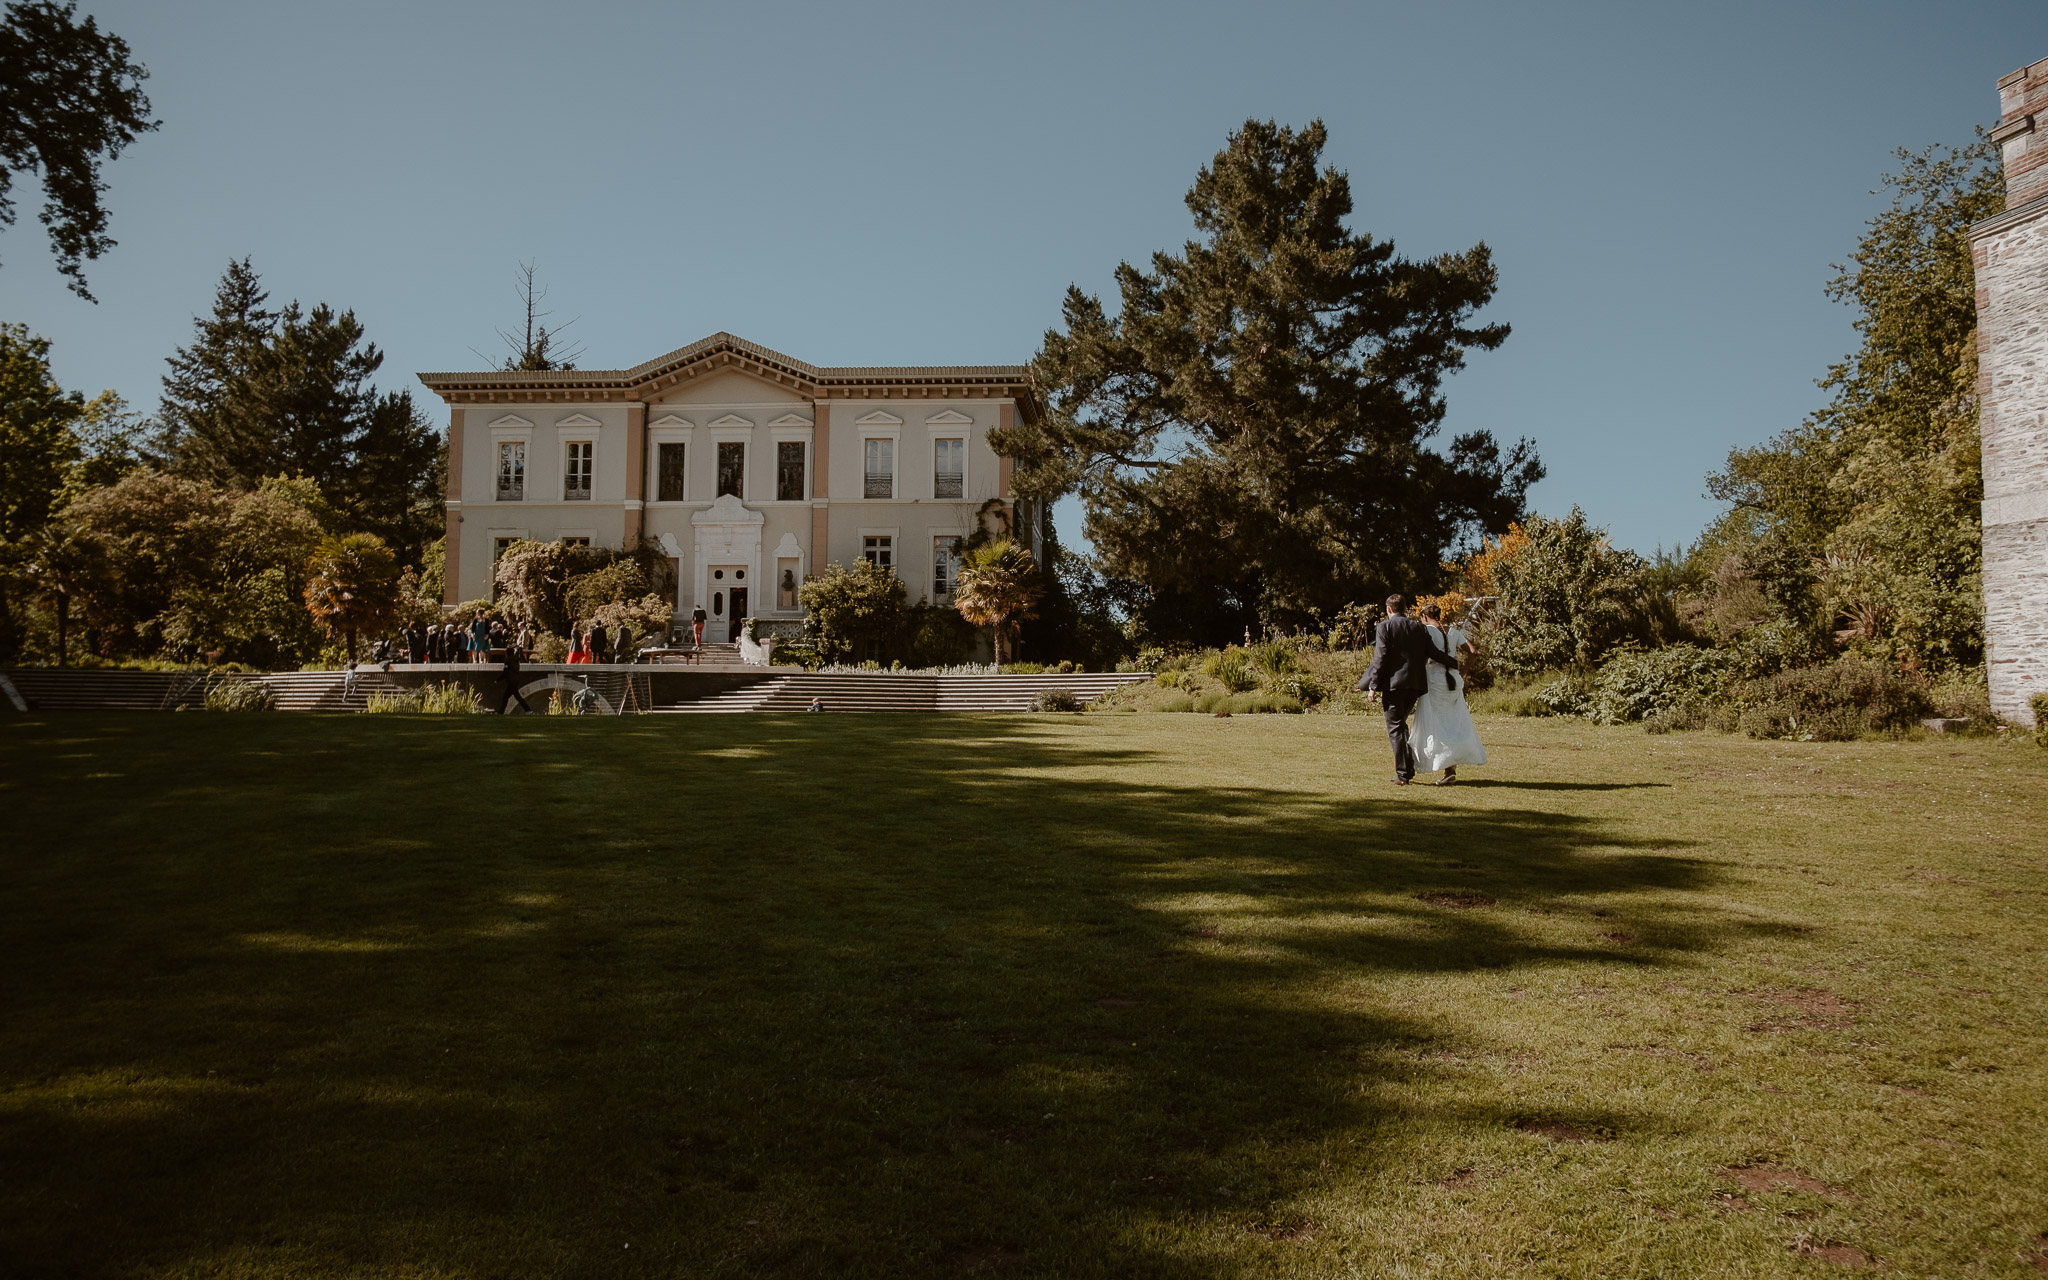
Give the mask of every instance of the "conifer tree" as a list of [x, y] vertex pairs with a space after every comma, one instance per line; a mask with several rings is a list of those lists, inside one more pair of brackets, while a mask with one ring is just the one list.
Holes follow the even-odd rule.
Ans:
[[371, 381], [384, 360], [353, 313], [318, 304], [307, 310], [296, 301], [274, 312], [250, 262], [231, 262], [218, 288], [212, 316], [195, 318], [195, 341], [168, 359], [172, 372], [164, 381], [162, 449], [170, 469], [182, 476], [244, 490], [271, 476], [303, 476], [352, 517], [355, 527], [378, 534], [408, 559], [415, 558], [437, 522], [439, 434], [418, 411], [408, 390], [380, 394]]
[[997, 449], [1017, 459], [1016, 486], [1028, 498], [1080, 491], [1089, 534], [1110, 573], [1143, 583], [1186, 639], [1226, 639], [1249, 611], [1268, 624], [1291, 625], [1393, 589], [1430, 590], [1454, 546], [1522, 516], [1526, 490], [1543, 472], [1526, 440], [1504, 450], [1487, 431], [1458, 436], [1443, 453], [1426, 446], [1445, 416], [1441, 380], [1462, 366], [1466, 350], [1498, 347], [1508, 326], [1472, 322], [1495, 292], [1497, 274], [1486, 245], [1420, 262], [1397, 257], [1392, 245], [1346, 227], [1353, 205], [1346, 175], [1318, 165], [1327, 134], [1319, 121], [1298, 131], [1253, 119], [1232, 135], [1186, 196], [1200, 237], [1175, 254], [1155, 253], [1149, 271], [1120, 264], [1118, 314], [1075, 287], [1067, 292], [1062, 328], [1048, 332], [1033, 369], [1050, 402], [1046, 418], [996, 434]]

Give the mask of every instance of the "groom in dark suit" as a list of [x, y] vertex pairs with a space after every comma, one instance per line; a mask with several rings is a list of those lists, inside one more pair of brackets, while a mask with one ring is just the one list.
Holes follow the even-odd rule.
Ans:
[[1410, 743], [1408, 719], [1428, 687], [1427, 664], [1433, 661], [1455, 672], [1458, 664], [1432, 642], [1428, 627], [1406, 616], [1407, 599], [1397, 592], [1386, 600], [1388, 616], [1377, 628], [1373, 660], [1356, 687], [1383, 703], [1387, 732], [1394, 752], [1396, 785], [1408, 785], [1415, 775], [1415, 762]]

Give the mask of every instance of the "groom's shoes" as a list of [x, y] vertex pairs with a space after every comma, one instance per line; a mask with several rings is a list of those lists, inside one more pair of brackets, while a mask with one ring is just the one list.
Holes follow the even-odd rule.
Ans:
[[1409, 779], [1396, 776], [1393, 780], [1395, 786], [1405, 786], [1411, 784]]

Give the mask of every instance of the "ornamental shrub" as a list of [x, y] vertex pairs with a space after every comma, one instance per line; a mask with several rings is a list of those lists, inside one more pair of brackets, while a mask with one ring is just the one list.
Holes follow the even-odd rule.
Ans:
[[1327, 692], [1323, 686], [1314, 676], [1302, 673], [1290, 673], [1272, 676], [1265, 682], [1268, 693], [1291, 699], [1305, 707], [1316, 706], [1325, 700]]
[[1233, 645], [1209, 657], [1202, 665], [1203, 672], [1216, 678], [1228, 692], [1247, 693], [1258, 686], [1258, 679], [1252, 668], [1248, 654], [1243, 648]]
[[2031, 700], [2031, 706], [2035, 716], [2034, 740], [2038, 746], [2048, 750], [2048, 694], [2035, 694]]
[[204, 705], [206, 710], [222, 712], [249, 712], [273, 710], [275, 704], [273, 691], [261, 682], [232, 677], [212, 681], [205, 690]]
[[1634, 722], [1692, 705], [1710, 702], [1720, 695], [1737, 669], [1733, 658], [1721, 651], [1682, 645], [1654, 650], [1626, 650], [1612, 657], [1598, 670], [1583, 714], [1598, 723], [1613, 724]]
[[1043, 690], [1039, 693], [1034, 701], [1034, 709], [1043, 712], [1079, 712], [1083, 710], [1083, 705], [1077, 695], [1065, 688], [1054, 687]]
[[1884, 663], [1847, 655], [1834, 663], [1794, 668], [1737, 686], [1727, 701], [1735, 713], [1735, 727], [1749, 737], [1843, 742], [1871, 732], [1895, 732], [1907, 729], [1934, 709], [1924, 684]]

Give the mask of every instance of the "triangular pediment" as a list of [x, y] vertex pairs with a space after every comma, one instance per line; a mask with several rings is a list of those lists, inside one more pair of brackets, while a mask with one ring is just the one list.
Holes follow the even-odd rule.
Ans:
[[761, 525], [765, 523], [765, 513], [749, 509], [734, 495], [722, 494], [707, 508], [693, 514], [691, 520], [692, 525]]
[[954, 409], [948, 409], [926, 419], [926, 425], [940, 427], [971, 426], [975, 422], [972, 418]]
[[691, 428], [694, 424], [689, 420], [671, 412], [647, 424], [650, 428]]
[[710, 422], [708, 426], [712, 428], [750, 428], [755, 425], [752, 421], [736, 414], [728, 413]]
[[586, 414], [576, 413], [560, 420], [555, 424], [559, 428], [600, 428], [603, 424], [598, 420]]
[[533, 427], [534, 423], [515, 414], [508, 414], [489, 422], [488, 427], [492, 429], [529, 429]]
[[795, 413], [787, 413], [766, 424], [770, 427], [809, 427], [814, 426], [812, 420]]
[[855, 425], [861, 427], [896, 426], [903, 426], [903, 419], [882, 410], [876, 410], [855, 420]]

